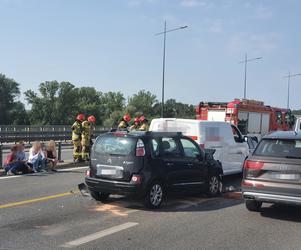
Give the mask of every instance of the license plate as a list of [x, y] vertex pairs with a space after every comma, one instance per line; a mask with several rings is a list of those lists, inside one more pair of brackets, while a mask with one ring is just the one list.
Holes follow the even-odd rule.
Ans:
[[284, 180], [298, 180], [300, 179], [300, 175], [298, 174], [282, 174], [274, 173], [273, 176], [274, 178]]
[[116, 175], [116, 170], [114, 169], [101, 169], [100, 174], [103, 175]]

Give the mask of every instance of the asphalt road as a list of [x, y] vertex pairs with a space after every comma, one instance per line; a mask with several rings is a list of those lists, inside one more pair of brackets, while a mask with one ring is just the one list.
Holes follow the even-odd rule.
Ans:
[[[69, 248], [84, 249], [212, 249], [300, 249], [301, 227], [301, 215], [298, 208], [270, 206], [265, 206], [261, 213], [251, 213], [246, 210], [242, 200], [219, 197], [210, 199], [200, 195], [185, 195], [169, 197], [160, 210], [151, 211], [145, 210], [139, 201], [130, 201], [124, 197], [113, 196], [107, 204], [97, 203], [89, 197], [85, 197], [78, 193], [77, 184], [83, 181], [83, 169], [72, 169], [54, 174], [45, 174], [15, 177], [0, 177], [0, 249], [65, 249]], [[226, 187], [239, 182], [240, 176], [226, 177], [225, 183]]]

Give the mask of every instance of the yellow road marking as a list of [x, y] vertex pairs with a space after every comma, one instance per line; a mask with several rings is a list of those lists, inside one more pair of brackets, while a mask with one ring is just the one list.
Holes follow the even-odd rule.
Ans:
[[17, 202], [8, 203], [6, 204], [0, 205], [0, 209], [13, 207], [18, 206], [24, 205], [28, 204], [33, 203], [44, 201], [45, 201], [58, 198], [67, 196], [72, 195], [80, 192], [78, 191], [74, 191], [76, 192], [69, 192], [58, 194], [42, 197], [33, 199], [25, 200]]

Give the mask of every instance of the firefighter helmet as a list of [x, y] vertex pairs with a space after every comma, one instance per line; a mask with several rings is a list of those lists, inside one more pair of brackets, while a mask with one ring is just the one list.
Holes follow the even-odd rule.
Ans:
[[140, 123], [141, 122], [147, 121], [147, 120], [143, 114], [139, 119]]
[[129, 114], [127, 114], [123, 116], [123, 120], [127, 122], [128, 122], [132, 119], [131, 118]]
[[88, 117], [88, 122], [95, 123], [96, 122], [96, 118], [92, 115]]
[[85, 115], [83, 114], [78, 114], [76, 118], [76, 120], [81, 121], [81, 122], [84, 121], [85, 117]]

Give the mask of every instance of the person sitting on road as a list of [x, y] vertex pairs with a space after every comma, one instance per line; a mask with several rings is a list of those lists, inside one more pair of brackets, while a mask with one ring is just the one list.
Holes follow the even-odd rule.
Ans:
[[58, 160], [57, 159], [57, 153], [55, 143], [55, 141], [51, 140], [50, 140], [47, 145], [46, 147], [45, 154], [47, 165], [50, 164], [51, 171], [56, 172], [58, 171], [55, 168], [57, 164]]
[[13, 175], [17, 174], [18, 171], [20, 167], [20, 165], [16, 157], [17, 155], [18, 147], [19, 146], [15, 145], [11, 147], [11, 151], [7, 156], [5, 161], [4, 162], [4, 169], [7, 175]]
[[32, 170], [35, 172], [45, 172], [46, 159], [44, 153], [43, 153], [41, 144], [39, 141], [35, 141], [29, 151], [29, 158], [28, 162], [31, 167], [32, 165]]
[[16, 145], [18, 146], [18, 150], [16, 154], [16, 157], [19, 162], [21, 166], [20, 167], [20, 171], [24, 174], [28, 174], [26, 173], [32, 172], [30, 167], [28, 166], [26, 156], [24, 151], [25, 149], [25, 145], [23, 141], [21, 141]]

